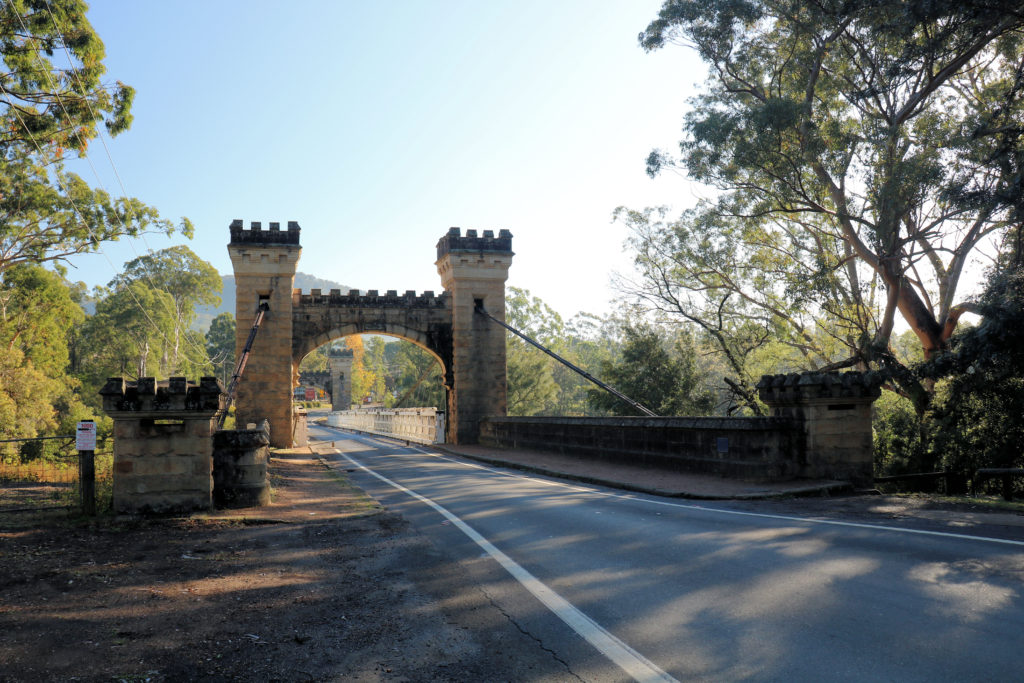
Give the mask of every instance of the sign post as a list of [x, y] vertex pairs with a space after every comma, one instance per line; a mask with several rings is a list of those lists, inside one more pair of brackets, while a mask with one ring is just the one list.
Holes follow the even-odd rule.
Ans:
[[85, 420], [77, 423], [76, 430], [76, 447], [79, 453], [79, 478], [81, 497], [81, 505], [83, 514], [92, 516], [96, 514], [95, 505], [95, 470], [94, 453], [96, 445], [96, 425], [93, 420]]

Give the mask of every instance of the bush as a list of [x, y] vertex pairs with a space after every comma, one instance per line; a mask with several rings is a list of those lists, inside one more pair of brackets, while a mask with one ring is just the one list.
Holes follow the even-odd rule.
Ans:
[[1021, 342], [1021, 333], [1024, 328], [1024, 267], [1018, 265], [992, 275], [986, 290], [977, 304], [983, 321], [976, 327], [966, 329], [951, 340], [951, 351], [934, 359], [921, 369], [926, 377], [947, 379], [935, 398], [933, 445], [946, 468], [971, 476], [977, 468], [1024, 468], [1024, 346]]
[[[874, 471], [876, 476], [907, 474], [936, 471], [936, 460], [933, 452], [929, 447], [927, 421], [919, 418], [911, 401], [892, 392], [884, 392], [882, 396], [874, 405], [873, 425], [874, 433]], [[921, 484], [914, 484], [918, 491]]]

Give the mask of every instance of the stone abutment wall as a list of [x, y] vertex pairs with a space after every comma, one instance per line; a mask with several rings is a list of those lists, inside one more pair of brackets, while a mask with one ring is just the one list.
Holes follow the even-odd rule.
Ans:
[[680, 417], [652, 418], [526, 418], [488, 417], [481, 421], [481, 443], [495, 447], [531, 449], [599, 459], [761, 481], [777, 481], [798, 478], [823, 478], [849, 481], [858, 486], [870, 486], [873, 476], [871, 404], [879, 395], [880, 378], [873, 373], [806, 373], [763, 377], [758, 386], [761, 399], [772, 409], [772, 417], [748, 418]]

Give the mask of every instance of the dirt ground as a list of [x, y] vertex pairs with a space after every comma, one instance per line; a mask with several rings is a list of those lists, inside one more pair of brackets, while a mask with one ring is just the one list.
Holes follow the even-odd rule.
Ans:
[[[220, 681], [385, 680], [430, 681], [513, 680], [524, 675], [537, 680], [559, 680], [559, 663], [529, 642], [514, 642], [517, 633], [478, 590], [452, 598], [451, 584], [468, 584], [448, 562], [440, 572], [441, 554], [408, 528], [402, 519], [385, 511], [307, 454], [284, 454], [273, 461], [274, 504], [252, 518], [253, 510], [212, 517], [39, 524], [25, 525], [12, 517], [0, 518], [0, 681]], [[532, 646], [540, 663], [534, 677], [527, 674], [534, 661], [519, 662], [510, 654]]]
[[[233, 681], [370, 680], [434, 681], [567, 680], [572, 678], [552, 656], [498, 612], [484, 592], [402, 521], [354, 488], [337, 471], [326, 469], [310, 452], [279, 452], [273, 461], [274, 504], [267, 508], [174, 519], [32, 522], [7, 515], [0, 522], [0, 681]], [[751, 509], [876, 522], [895, 520], [929, 528], [1024, 538], [1024, 517], [1018, 512], [919, 498], [876, 496], [734, 503]]]

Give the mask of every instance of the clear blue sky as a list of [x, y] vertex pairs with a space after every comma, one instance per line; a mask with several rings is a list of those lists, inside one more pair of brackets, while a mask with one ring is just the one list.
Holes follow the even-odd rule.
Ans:
[[[623, 226], [610, 222], [615, 206], [691, 205], [695, 191], [678, 175], [649, 180], [643, 162], [650, 149], [676, 145], [686, 99], [704, 76], [694, 52], [677, 46], [649, 55], [637, 46], [637, 35], [657, 13], [660, 0], [548, 1], [241, 2], [181, 0], [171, 3], [96, 0], [88, 15], [107, 47], [108, 80], [123, 80], [137, 89], [132, 129], [107, 144], [126, 191], [157, 208], [166, 218], [190, 217], [197, 227], [189, 246], [223, 273], [231, 273], [226, 247], [230, 220], [298, 221], [303, 229], [301, 271], [363, 289], [442, 290], [434, 265], [436, 240], [450, 227], [512, 230], [515, 256], [508, 284], [526, 288], [567, 317], [581, 310], [599, 313], [609, 310], [611, 271], [629, 269]], [[69, 277], [92, 285], [106, 283], [127, 259], [183, 241], [150, 236], [143, 242], [104, 245], [107, 256], [75, 257]], [[94, 142], [89, 155], [108, 191], [121, 192], [102, 147]], [[87, 167], [79, 172], [94, 185], [98, 180]]]

